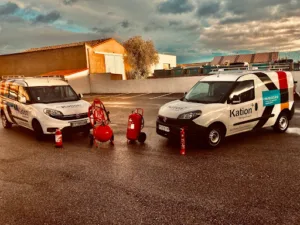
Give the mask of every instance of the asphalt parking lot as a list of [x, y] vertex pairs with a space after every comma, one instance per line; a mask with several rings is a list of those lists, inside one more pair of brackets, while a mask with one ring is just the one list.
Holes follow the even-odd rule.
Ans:
[[[179, 155], [180, 147], [175, 143], [171, 143], [156, 134], [155, 123], [158, 110], [161, 105], [182, 96], [182, 94], [142, 94], [115, 94], [99, 95], [111, 113], [112, 128], [115, 134], [115, 147], [105, 143], [98, 148], [90, 148], [86, 137], [77, 134], [64, 143], [64, 149], [55, 149], [52, 137], [42, 142], [36, 141], [31, 132], [15, 126], [9, 130], [0, 129], [0, 224], [150, 224], [300, 224], [300, 189], [300, 104], [297, 103], [296, 113], [286, 134], [275, 134], [271, 128], [235, 136], [227, 139], [220, 148], [213, 150], [199, 149], [196, 144], [189, 145], [186, 156]], [[144, 145], [136, 144], [127, 145], [126, 132], [128, 116], [135, 107], [145, 108], [145, 131], [148, 137]], [[90, 102], [95, 96], [86, 96]]]

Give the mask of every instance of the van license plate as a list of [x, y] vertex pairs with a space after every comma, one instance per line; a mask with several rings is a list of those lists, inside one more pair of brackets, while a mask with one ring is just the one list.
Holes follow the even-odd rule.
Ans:
[[170, 128], [162, 125], [159, 125], [159, 130], [165, 131], [166, 132], [170, 132]]
[[87, 120], [81, 120], [83, 121], [71, 122], [71, 126], [74, 127], [83, 126], [87, 124]]

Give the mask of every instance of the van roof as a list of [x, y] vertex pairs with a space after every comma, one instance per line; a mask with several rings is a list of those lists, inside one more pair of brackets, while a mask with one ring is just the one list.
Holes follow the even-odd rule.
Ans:
[[38, 77], [36, 78], [24, 77], [26, 78], [21, 78], [2, 80], [5, 82], [10, 82], [19, 84], [26, 87], [30, 87], [45, 86], [67, 86], [68, 84], [67, 82], [59, 78]]
[[200, 80], [203, 81], [235, 81], [244, 74], [219, 74], [217, 75], [211, 75], [207, 76]]
[[[217, 73], [217, 71], [214, 75], [210, 75], [205, 77], [200, 81], [236, 81], [241, 77], [248, 74], [261, 73], [261, 72], [271, 77], [274, 76], [278, 76], [276, 72], [277, 71], [270, 71], [256, 70], [252, 71], [246, 70], [244, 71], [238, 71], [236, 72], [228, 71]], [[289, 72], [285, 71], [287, 74], [289, 74]]]

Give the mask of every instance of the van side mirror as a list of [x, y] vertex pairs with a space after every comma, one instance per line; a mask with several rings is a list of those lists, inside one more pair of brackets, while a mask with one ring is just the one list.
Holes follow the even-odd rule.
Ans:
[[241, 100], [239, 96], [235, 95], [230, 99], [230, 103], [233, 104], [237, 104], [241, 103]]
[[83, 94], [79, 93], [81, 94], [78, 94], [79, 99], [82, 99], [83, 98]]
[[185, 100], [185, 98], [187, 94], [187, 92], [184, 92], [183, 96], [180, 98], [181, 102], [184, 98]]
[[19, 102], [23, 104], [26, 104], [27, 102], [26, 97], [22, 96], [21, 98], [20, 96]]

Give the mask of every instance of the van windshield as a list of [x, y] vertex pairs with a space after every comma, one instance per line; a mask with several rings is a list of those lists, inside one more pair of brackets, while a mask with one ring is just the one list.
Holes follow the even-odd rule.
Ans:
[[29, 87], [29, 91], [31, 96], [31, 99], [33, 103], [52, 103], [61, 102], [76, 101], [80, 99], [73, 89], [69, 86], [41, 86], [39, 87]]
[[234, 84], [234, 82], [202, 82], [200, 81], [190, 90], [184, 98], [183, 101], [189, 102], [204, 103], [208, 104], [209, 103], [222, 103], [228, 95], [230, 91]]

